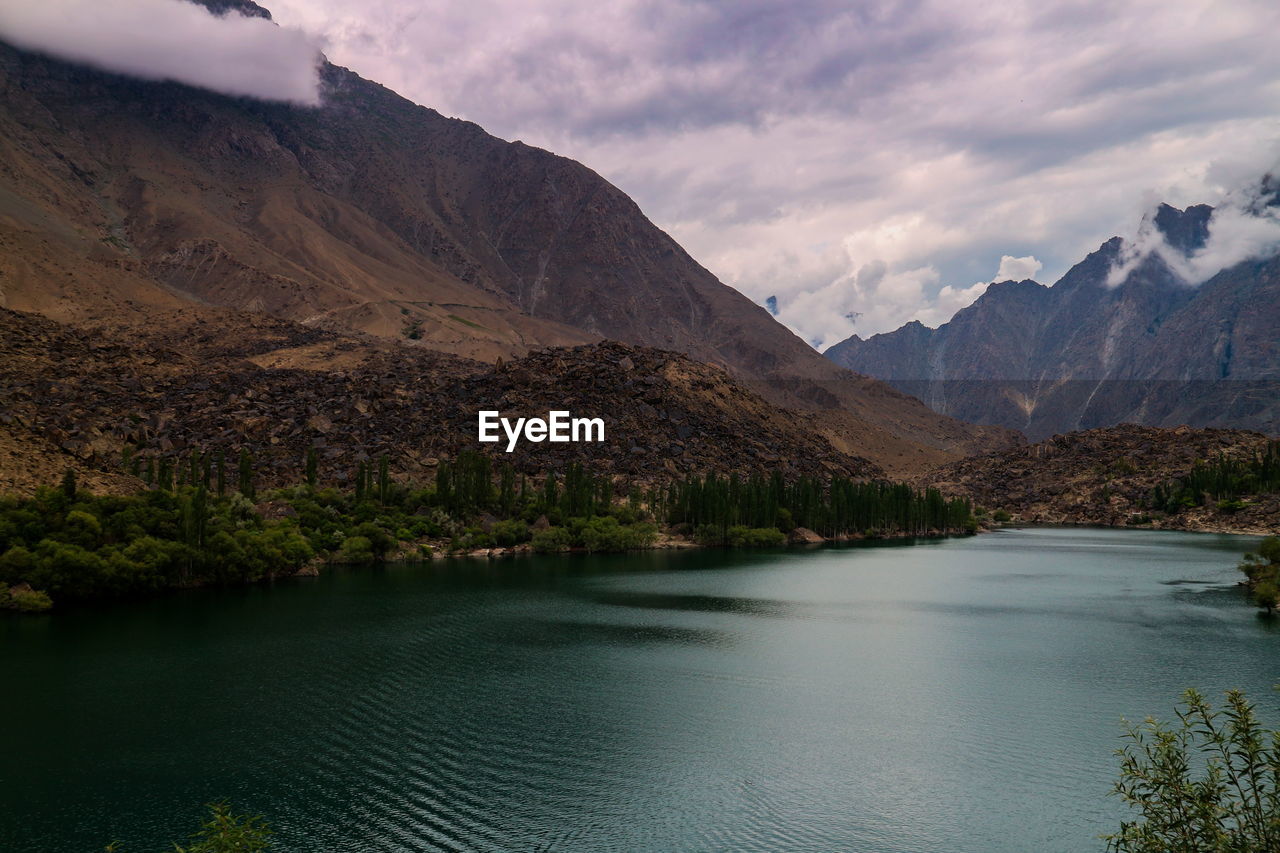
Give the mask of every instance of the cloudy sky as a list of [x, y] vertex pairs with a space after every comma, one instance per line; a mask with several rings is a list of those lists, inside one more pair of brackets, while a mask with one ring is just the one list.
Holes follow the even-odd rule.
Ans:
[[634, 197], [651, 218], [721, 278], [757, 301], [777, 294], [781, 319], [815, 345], [887, 330], [915, 318], [934, 326], [968, 303], [994, 278], [1033, 276], [1047, 284], [1112, 234], [1130, 233], [1157, 197], [1179, 205], [1216, 200], [1226, 188], [1275, 162], [1280, 138], [1280, 5], [1271, 0], [1050, 2], [759, 0], [543, 0], [370, 0], [357, 6], [340, 0], [269, 0], [276, 18], [325, 40], [327, 56], [444, 113], [474, 120], [495, 134], [536, 144], [585, 162]]
[[[191, 30], [194, 8], [171, 0], [47, 0], [39, 4], [0, 4], [0, 36], [22, 27], [61, 50], [97, 52], [107, 68], [155, 53], [156, 75], [182, 79], [195, 67], [236, 78], [209, 86], [288, 100], [314, 101], [313, 48], [321, 45], [329, 58], [446, 114], [467, 118], [504, 138], [522, 140], [583, 161], [619, 186], [711, 270], [758, 302], [777, 295], [781, 319], [816, 346], [891, 329], [912, 318], [936, 325], [976, 298], [991, 279], [1033, 277], [1048, 284], [1109, 236], [1136, 233], [1143, 213], [1157, 201], [1216, 203], [1230, 187], [1275, 165], [1280, 154], [1280, 4], [1272, 0], [1028, 0], [869, 0], [608, 0], [262, 0], [283, 27], [229, 22], [194, 40], [166, 37]], [[171, 30], [154, 26], [157, 3], [171, 7]], [[264, 55], [226, 61], [243, 44]], [[130, 11], [153, 26], [129, 26]]]

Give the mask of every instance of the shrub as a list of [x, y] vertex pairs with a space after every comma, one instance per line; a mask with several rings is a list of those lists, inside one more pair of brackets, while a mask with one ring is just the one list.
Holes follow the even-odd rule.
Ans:
[[526, 523], [518, 519], [509, 519], [511, 520], [500, 521], [493, 524], [490, 532], [493, 539], [499, 546], [510, 547], [528, 541], [530, 537], [529, 527]]
[[1280, 849], [1280, 731], [1267, 731], [1260, 725], [1253, 707], [1240, 691], [1228, 691], [1226, 708], [1214, 710], [1196, 690], [1184, 693], [1184, 706], [1176, 710], [1177, 722], [1169, 726], [1149, 718], [1144, 724], [1126, 728], [1127, 745], [1116, 753], [1121, 758], [1121, 776], [1113, 792], [1139, 813], [1139, 820], [1122, 822], [1118, 833], [1105, 837], [1113, 853], [1266, 853]]
[[[193, 836], [191, 845], [187, 847], [174, 844], [175, 853], [260, 853], [270, 847], [271, 832], [261, 816], [247, 816], [234, 814], [226, 802], [209, 804], [210, 816]], [[124, 853], [119, 842], [113, 842], [105, 847], [106, 853]]]
[[339, 562], [354, 563], [370, 563], [374, 561], [374, 555], [371, 542], [366, 536], [350, 536], [344, 540], [338, 555]]
[[12, 588], [4, 583], [0, 583], [0, 610], [9, 609], [21, 612], [33, 613], [46, 611], [52, 608], [52, 601], [47, 594], [24, 585]]
[[556, 553], [569, 550], [571, 543], [571, 535], [567, 529], [560, 527], [552, 527], [534, 532], [531, 541], [533, 550], [537, 553]]
[[1009, 512], [1003, 509], [997, 509], [992, 514], [992, 519], [997, 523], [1006, 523], [1011, 520], [1011, 516]]
[[592, 519], [583, 526], [580, 535], [580, 540], [583, 547], [592, 552], [613, 552], [640, 549], [650, 546], [656, 537], [656, 529], [652, 524], [640, 523], [623, 526], [613, 517], [598, 517]]
[[778, 547], [786, 544], [786, 535], [776, 528], [751, 528], [743, 526], [735, 526], [729, 528], [727, 539], [730, 547], [746, 547], [750, 548], [769, 547]]

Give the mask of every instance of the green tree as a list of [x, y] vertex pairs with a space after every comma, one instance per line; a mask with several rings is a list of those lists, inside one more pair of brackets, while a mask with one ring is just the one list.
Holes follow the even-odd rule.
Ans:
[[308, 449], [306, 456], [305, 467], [305, 475], [307, 484], [311, 489], [315, 489], [317, 484], [317, 475], [318, 463], [316, 449], [313, 447]]
[[378, 481], [378, 502], [383, 505], [387, 504], [389, 493], [389, 460], [387, 455], [383, 454], [380, 458], [379, 462]]
[[1261, 542], [1256, 553], [1246, 554], [1238, 566], [1239, 570], [1246, 576], [1246, 585], [1249, 591], [1251, 600], [1270, 615], [1280, 604], [1280, 537], [1270, 536]]
[[225, 452], [220, 449], [216, 453], [216, 492], [218, 497], [224, 497], [226, 492]]
[[1109, 851], [1117, 853], [1272, 853], [1280, 849], [1280, 731], [1264, 729], [1242, 691], [1228, 691], [1226, 707], [1215, 711], [1198, 691], [1187, 690], [1175, 724], [1168, 725], [1149, 718], [1140, 726], [1127, 726], [1125, 747], [1118, 751], [1122, 772], [1113, 792], [1140, 814], [1138, 820], [1121, 822], [1120, 832], [1106, 837]]
[[239, 492], [251, 501], [255, 499], [255, 492], [253, 478], [252, 458], [247, 449], [242, 449], [239, 456]]
[[61, 490], [65, 498], [70, 502], [75, 500], [77, 489], [77, 484], [75, 471], [71, 468], [67, 468], [64, 473], [61, 484]]

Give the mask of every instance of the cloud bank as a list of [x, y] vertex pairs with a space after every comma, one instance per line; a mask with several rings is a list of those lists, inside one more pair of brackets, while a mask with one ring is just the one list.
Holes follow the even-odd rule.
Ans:
[[174, 81], [227, 94], [311, 105], [319, 103], [319, 41], [297, 29], [277, 26], [267, 19], [246, 17], [233, 12], [220, 17], [186, 0], [40, 0], [32, 3], [18, 2], [0, 4], [0, 38], [22, 48], [41, 52], [69, 61], [87, 64], [107, 71], [154, 80]]

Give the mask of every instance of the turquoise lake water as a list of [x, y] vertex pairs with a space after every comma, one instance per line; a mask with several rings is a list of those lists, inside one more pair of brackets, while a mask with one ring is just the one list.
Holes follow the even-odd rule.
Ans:
[[138, 853], [168, 849], [195, 828], [204, 802], [224, 798], [269, 820], [281, 851], [820, 851], [1026, 853], [1097, 851], [1124, 811], [1107, 793], [1115, 777], [1121, 717], [1168, 716], [1184, 687], [1248, 689], [1269, 724], [1280, 724], [1280, 632], [1244, 603], [1234, 565], [1256, 539], [1161, 532], [1036, 528], [959, 539], [769, 552], [695, 551], [397, 565], [239, 590], [203, 590], [106, 608], [0, 621], [0, 850], [95, 851], [114, 838]]

